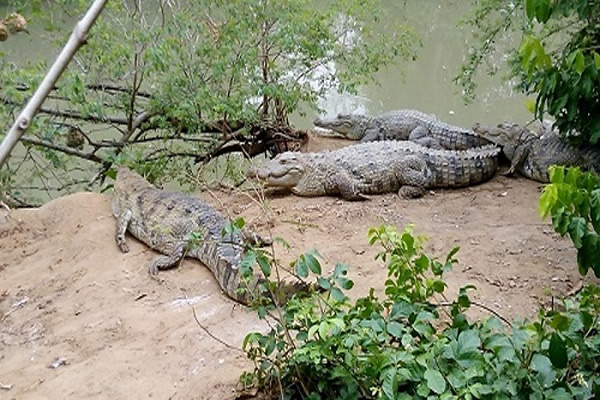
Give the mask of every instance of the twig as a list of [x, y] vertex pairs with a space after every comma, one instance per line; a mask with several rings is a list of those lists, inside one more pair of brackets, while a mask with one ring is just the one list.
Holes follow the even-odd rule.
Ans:
[[67, 154], [75, 156], [95, 162], [99, 163], [103, 163], [106, 161], [93, 153], [88, 153], [72, 148], [60, 145], [44, 140], [39, 139], [26, 135], [21, 138], [22, 142], [35, 145], [41, 146], [55, 150]]
[[[475, 302], [476, 301], [471, 301], [470, 303], [475, 306], [479, 307], [489, 312], [503, 321], [506, 325], [511, 326], [513, 326], [511, 322], [496, 311], [489, 307], [481, 303]], [[435, 307], [444, 307], [453, 306], [457, 304], [456, 302], [448, 302], [446, 303], [440, 303], [436, 304], [432, 303], [426, 303], [429, 305]]]
[[191, 306], [194, 318], [198, 326], [203, 330], [213, 339], [230, 349], [238, 351], [243, 353], [242, 349], [231, 345], [227, 343], [210, 332], [206, 327], [201, 324], [199, 320], [195, 311], [195, 307]]

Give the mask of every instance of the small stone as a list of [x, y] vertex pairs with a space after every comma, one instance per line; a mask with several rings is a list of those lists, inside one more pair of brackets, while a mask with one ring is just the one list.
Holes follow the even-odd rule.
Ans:
[[48, 368], [52, 368], [55, 369], [61, 366], [66, 366], [68, 363], [67, 359], [63, 357], [56, 357], [48, 366]]

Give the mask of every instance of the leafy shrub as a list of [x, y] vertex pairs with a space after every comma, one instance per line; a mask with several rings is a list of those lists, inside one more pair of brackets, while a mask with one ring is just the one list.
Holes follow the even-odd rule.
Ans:
[[555, 231], [564, 236], [568, 233], [577, 251], [577, 260], [580, 273], [585, 276], [591, 267], [596, 277], [600, 277], [600, 241], [599, 237], [600, 229], [600, 176], [590, 172], [582, 173], [579, 168], [571, 168], [567, 170], [563, 167], [550, 167], [550, 184], [546, 186], [540, 199], [539, 210], [541, 215], [544, 219], [548, 214], [552, 214], [552, 221]]
[[391, 227], [383, 226], [369, 230], [370, 243], [384, 247], [376, 257], [386, 263], [388, 271], [384, 297], [380, 300], [371, 289], [368, 295], [353, 302], [343, 293], [354, 285], [346, 276], [349, 267], [343, 264], [336, 265], [331, 275], [322, 277], [317, 252], [306, 253], [293, 264], [298, 274], [307, 276], [310, 271], [316, 274], [323, 293], [301, 299], [293, 298], [284, 306], [267, 310], [261, 314], [267, 316], [271, 329], [268, 333], [252, 332], [244, 339], [244, 350], [255, 366], [253, 371], [244, 373], [239, 380], [245, 385], [258, 384], [266, 393], [286, 399], [423, 399], [428, 398], [459, 399], [487, 398], [500, 399], [589, 399], [600, 389], [600, 288], [587, 287], [576, 300], [563, 300], [564, 311], [540, 311], [535, 321], [516, 321], [506, 328], [498, 318], [470, 322], [464, 312], [473, 305], [467, 293], [471, 286], [461, 288], [456, 301], [440, 303], [435, 300], [447, 288], [442, 276], [456, 263], [454, 247], [442, 263], [422, 252], [423, 238], [414, 236], [410, 226], [400, 233]]

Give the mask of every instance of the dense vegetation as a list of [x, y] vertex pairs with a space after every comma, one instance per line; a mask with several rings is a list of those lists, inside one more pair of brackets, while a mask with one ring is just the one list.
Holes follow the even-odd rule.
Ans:
[[[422, 252], [422, 238], [414, 236], [410, 227], [399, 233], [393, 227], [383, 226], [369, 231], [370, 243], [380, 245], [382, 250], [377, 257], [387, 265], [388, 278], [385, 282], [385, 296], [380, 299], [371, 290], [368, 296], [351, 301], [344, 293], [354, 285], [346, 276], [348, 268], [342, 264], [336, 265], [331, 275], [323, 276], [316, 252], [304, 254], [292, 265], [300, 278], [314, 273], [323, 292], [307, 297], [293, 299], [283, 306], [266, 307], [264, 301], [257, 306], [260, 316], [269, 320], [270, 331], [249, 333], [244, 342], [245, 353], [254, 363], [255, 369], [240, 376], [244, 386], [257, 385], [275, 398], [301, 399], [591, 399], [600, 389], [600, 287], [588, 286], [575, 298], [565, 299], [552, 309], [541, 310], [534, 320], [507, 321], [501, 317], [473, 321], [465, 314], [472, 306], [482, 306], [471, 301], [467, 292], [476, 288], [470, 285], [460, 289], [458, 297], [452, 301], [446, 300], [444, 274], [452, 269], [458, 248], [452, 249], [442, 263]], [[270, 274], [277, 263], [260, 253], [262, 271]]]
[[[296, 147], [305, 137], [287, 124], [289, 114], [316, 107], [316, 99], [329, 88], [353, 92], [358, 85], [371, 81], [375, 72], [392, 62], [412, 57], [417, 38], [407, 26], [379, 19], [380, 1], [338, 0], [316, 4], [300, 0], [256, 1], [234, 0], [204, 0], [200, 1], [110, 2], [82, 48], [23, 139], [24, 149], [18, 151], [0, 173], [0, 193], [17, 198], [27, 197], [23, 189], [30, 185], [50, 193], [97, 184], [113, 161], [140, 166], [151, 179], [176, 178], [190, 188], [196, 181], [185, 177], [196, 175], [197, 166], [221, 155], [236, 152], [252, 155]], [[16, 113], [36, 88], [48, 66], [41, 59], [0, 49], [0, 139], [13, 121]], [[38, 1], [20, 1], [13, 6], [29, 19], [31, 33], [42, 40], [49, 36], [63, 44], [78, 15], [90, 4], [84, 1], [60, 0], [51, 11]], [[239, 178], [239, 168], [225, 169]], [[53, 30], [44, 33], [43, 25]]]
[[[584, 0], [525, 0], [516, 2], [504, 0], [478, 0], [472, 17], [465, 22], [474, 27], [476, 43], [469, 51], [469, 58], [456, 80], [462, 85], [467, 99], [475, 95], [475, 75], [486, 64], [488, 72], [495, 73], [499, 68], [491, 62], [493, 55], [507, 53], [510, 69], [509, 78], [515, 79], [520, 89], [537, 97], [533, 107], [536, 117], [542, 119], [548, 114], [555, 119], [555, 127], [576, 144], [600, 145], [600, 8], [596, 1]], [[520, 43], [516, 48], [514, 42], [520, 35]]]

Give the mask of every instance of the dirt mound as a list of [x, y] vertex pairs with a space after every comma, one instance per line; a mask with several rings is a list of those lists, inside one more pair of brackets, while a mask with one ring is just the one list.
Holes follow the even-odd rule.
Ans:
[[[110, 213], [109, 195], [80, 193], [55, 200], [41, 208], [0, 214], [0, 391], [2, 398], [172, 398], [221, 399], [231, 397], [239, 373], [251, 366], [242, 353], [211, 338], [194, 320], [193, 307], [202, 326], [237, 349], [250, 330], [265, 329], [253, 314], [224, 296], [208, 270], [198, 262], [186, 259], [178, 269], [161, 273], [164, 283], [149, 279], [145, 269], [156, 253], [130, 238], [131, 253], [121, 254], [114, 241], [115, 223]], [[384, 223], [399, 227], [413, 222], [416, 232], [431, 237], [426, 246], [431, 253], [443, 258], [452, 247], [460, 244], [459, 265], [447, 276], [451, 294], [469, 282], [479, 289], [471, 297], [508, 317], [534, 315], [539, 304], [551, 301], [546, 289], [563, 294], [578, 284], [574, 250], [569, 240], [558, 238], [547, 221], [541, 222], [537, 213], [540, 185], [528, 180], [497, 177], [491, 182], [465, 190], [441, 191], [416, 200], [403, 200], [394, 195], [377, 196], [370, 202], [352, 203], [333, 198], [302, 198], [272, 195], [262, 206], [245, 194], [205, 193], [202, 197], [232, 215], [242, 215], [256, 230], [285, 238], [293, 246], [290, 252], [277, 247], [277, 255], [285, 264], [303, 252], [317, 247], [328, 269], [340, 261], [349, 264], [356, 284], [353, 295], [366, 294], [370, 286], [382, 290], [386, 270], [373, 258], [379, 249], [367, 245], [367, 228]], [[61, 364], [61, 357], [67, 364], [50, 369], [50, 363]]]

